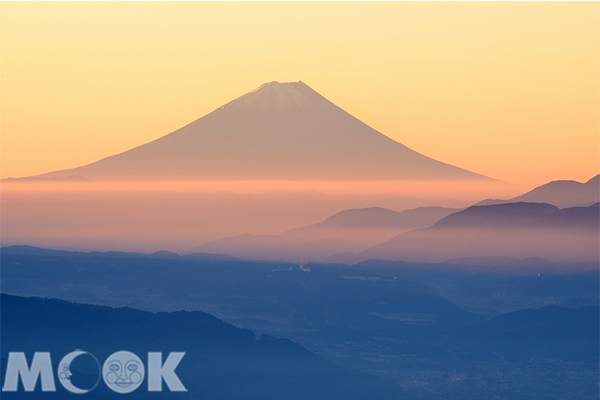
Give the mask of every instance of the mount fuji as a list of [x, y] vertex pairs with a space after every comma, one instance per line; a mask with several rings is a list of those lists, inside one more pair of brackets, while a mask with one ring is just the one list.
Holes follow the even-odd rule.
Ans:
[[92, 181], [165, 180], [492, 180], [484, 176], [429, 158], [395, 141], [372, 128], [338, 107], [305, 84], [300, 81], [286, 83], [270, 82], [230, 102], [199, 119], [161, 138], [129, 150], [80, 167], [38, 175], [33, 179], [83, 179]]

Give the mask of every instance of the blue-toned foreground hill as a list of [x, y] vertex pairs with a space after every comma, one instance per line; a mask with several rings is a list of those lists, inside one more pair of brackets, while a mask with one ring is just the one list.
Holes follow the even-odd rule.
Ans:
[[[34, 351], [50, 351], [56, 364], [65, 355], [78, 348], [94, 354], [99, 360], [104, 360], [112, 353], [123, 350], [134, 352], [144, 361], [148, 351], [168, 353], [174, 351], [187, 352], [175, 371], [189, 392], [169, 393], [168, 389], [161, 393], [148, 393], [146, 382], [126, 397], [134, 399], [159, 398], [199, 399], [329, 399], [335, 398], [354, 399], [374, 398], [381, 399], [396, 399], [400, 393], [400, 387], [375, 376], [342, 368], [319, 357], [290, 341], [264, 335], [258, 340], [252, 331], [237, 328], [203, 312], [152, 313], [126, 308], [117, 308], [71, 303], [59, 300], [19, 297], [1, 294], [2, 367], [5, 372], [8, 351], [25, 351], [31, 358]], [[3, 393], [2, 399], [49, 398], [56, 399], [72, 397], [57, 381], [57, 393], [38, 393]], [[86, 394], [85, 398], [104, 399], [119, 396], [101, 383], [96, 389]]]

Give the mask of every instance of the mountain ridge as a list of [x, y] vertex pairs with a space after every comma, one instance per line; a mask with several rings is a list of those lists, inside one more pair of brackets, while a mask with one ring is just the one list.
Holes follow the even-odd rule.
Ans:
[[510, 203], [523, 202], [548, 203], [561, 208], [580, 206], [588, 206], [600, 201], [600, 175], [596, 175], [584, 183], [572, 180], [554, 180], [533, 189], [517, 197], [505, 200], [499, 199], [485, 199], [475, 205], [489, 205]]
[[560, 209], [552, 205], [520, 202], [494, 205], [473, 206], [444, 218], [429, 228], [415, 230], [399, 234], [386, 242], [375, 245], [358, 255], [357, 259], [381, 259], [411, 261], [442, 261], [455, 258], [470, 257], [489, 257], [506, 256], [520, 258], [538, 257], [560, 262], [585, 262], [598, 260], [599, 248], [598, 239], [600, 210], [597, 203], [591, 206]]

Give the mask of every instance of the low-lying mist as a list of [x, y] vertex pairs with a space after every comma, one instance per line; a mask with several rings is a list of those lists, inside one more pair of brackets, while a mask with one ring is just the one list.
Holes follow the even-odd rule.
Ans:
[[[116, 182], [4, 182], [2, 184], [2, 245], [24, 244], [53, 248], [80, 250], [110, 250], [152, 252], [163, 249], [183, 253], [192, 251], [203, 243], [241, 234], [277, 235], [288, 230], [317, 223], [341, 210], [376, 206], [398, 211], [421, 206], [464, 207], [484, 197], [489, 184], [464, 183], [465, 191], [458, 191], [447, 183], [425, 182], [242, 182]], [[362, 233], [360, 241], [370, 245], [400, 233], [392, 231], [379, 235], [374, 234], [371, 240]]]

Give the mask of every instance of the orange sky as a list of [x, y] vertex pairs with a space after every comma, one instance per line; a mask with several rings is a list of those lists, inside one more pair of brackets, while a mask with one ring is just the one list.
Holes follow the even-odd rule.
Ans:
[[600, 171], [600, 3], [96, 3], [1, 3], [0, 8], [0, 99], [1, 177], [24, 176], [82, 165], [158, 138], [268, 81], [302, 81], [350, 113], [385, 134], [428, 156], [500, 179], [529, 186], [555, 179], [586, 180]]

